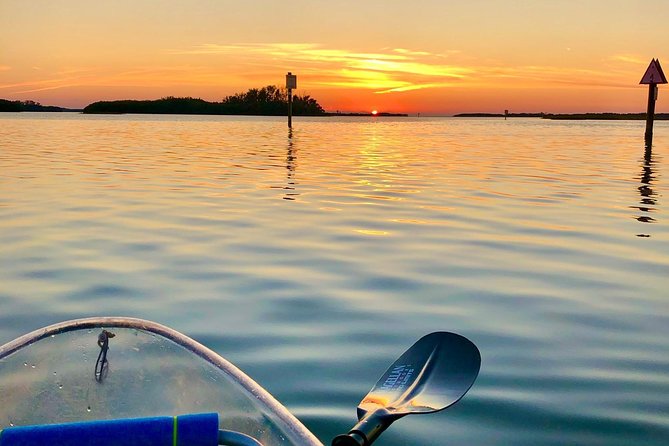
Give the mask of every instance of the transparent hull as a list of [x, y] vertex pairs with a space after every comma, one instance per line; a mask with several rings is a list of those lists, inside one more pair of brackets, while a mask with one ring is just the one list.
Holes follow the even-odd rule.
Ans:
[[[264, 445], [322, 445], [306, 428], [266, 391], [221, 356], [189, 338], [164, 326], [144, 320], [127, 318], [90, 318], [65, 322], [37, 330], [0, 347], [0, 429], [15, 425], [49, 424], [67, 422], [215, 412], [219, 414], [219, 428], [241, 432], [256, 438]], [[102, 329], [112, 333], [106, 352], [107, 363], [102, 367], [102, 349], [98, 342]]]

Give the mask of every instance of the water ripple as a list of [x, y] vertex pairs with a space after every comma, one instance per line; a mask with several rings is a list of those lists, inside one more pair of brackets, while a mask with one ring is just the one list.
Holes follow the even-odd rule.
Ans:
[[541, 445], [666, 445], [669, 438], [669, 361], [669, 307], [666, 302], [669, 238], [666, 197], [669, 146], [663, 137], [669, 126], [659, 121], [653, 150], [645, 150], [637, 122], [552, 122], [537, 120], [296, 118], [292, 137], [279, 118], [156, 116], [97, 116], [23, 113], [1, 115], [0, 244], [3, 253], [0, 271], [0, 335], [4, 341], [58, 320], [100, 314], [145, 317], [177, 328], [230, 358], [286, 404], [323, 440], [349, 428], [355, 417], [355, 407], [386, 367], [406, 348], [428, 331], [457, 331], [473, 339], [483, 354], [480, 378], [463, 401], [443, 414], [402, 419], [384, 437], [384, 444], [460, 445], [483, 444]]

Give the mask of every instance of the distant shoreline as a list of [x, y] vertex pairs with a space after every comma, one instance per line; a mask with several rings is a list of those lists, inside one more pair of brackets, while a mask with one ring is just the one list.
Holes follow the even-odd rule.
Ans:
[[[117, 115], [122, 114], [210, 115], [247, 116], [286, 116], [286, 113], [275, 106], [270, 111], [265, 107], [260, 107], [253, 110], [234, 108], [219, 108], [220, 103], [209, 103], [200, 99], [186, 98], [164, 98], [160, 100], [135, 101], [137, 100], [100, 102], [91, 104], [84, 109], [72, 109], [56, 106], [43, 105], [33, 101], [12, 101], [0, 99], [0, 112], [64, 112]], [[525, 112], [521, 113], [461, 113], [449, 116], [445, 115], [440, 117], [471, 118], [535, 118], [553, 120], [646, 120], [646, 113], [619, 113], [611, 112], [589, 113], [546, 113]], [[415, 117], [415, 114], [382, 112], [377, 113], [365, 112], [325, 112], [312, 98], [306, 97], [312, 107], [300, 110], [294, 110], [296, 116], [338, 117]], [[669, 113], [655, 113], [655, 120], [669, 120]], [[426, 118], [440, 116], [422, 115]]]
[[71, 109], [55, 106], [46, 106], [34, 101], [13, 101], [2, 99], [0, 99], [0, 112], [80, 112], [84, 109]]
[[[585, 113], [583, 114], [547, 114], [543, 116], [543, 119], [559, 120], [646, 120], [646, 113]], [[655, 120], [669, 120], [669, 113], [657, 113], [653, 116]]]
[[[646, 120], [646, 113], [622, 113], [604, 112], [602, 113], [565, 113], [561, 114], [541, 113], [510, 113], [506, 115], [502, 114], [484, 113], [463, 113], [454, 115], [454, 117], [500, 118], [538, 118], [552, 120]], [[655, 113], [655, 120], [669, 120], [669, 113]]]
[[540, 118], [544, 117], [545, 113], [510, 113], [506, 115], [498, 113], [462, 113], [453, 115], [453, 117], [466, 117], [489, 118], [507, 117], [522, 118]]
[[340, 116], [345, 117], [408, 117], [409, 115], [405, 113], [397, 113], [381, 112], [374, 114], [375, 113], [361, 112], [327, 112], [322, 116], [329, 117], [336, 117]]
[[[643, 121], [647, 119], [645, 113], [597, 113], [575, 114], [548, 114], [519, 113], [506, 115], [507, 118], [530, 118], [552, 120], [588, 120], [611, 121]], [[177, 112], [100, 112], [88, 113], [81, 109], [70, 109], [53, 106], [42, 106], [44, 107], [25, 110], [0, 110], [0, 112], [19, 113], [71, 113], [109, 115], [144, 114], [179, 115], [208, 116], [263, 116], [274, 117], [287, 115], [265, 114], [227, 113], [199, 113]], [[324, 118], [333, 117], [415, 117], [417, 116], [403, 113], [389, 113], [385, 112], [376, 114], [357, 112], [344, 113], [340, 112], [326, 112], [319, 115], [296, 115], [304, 117], [320, 117]], [[461, 113], [463, 114], [434, 116], [430, 115], [422, 115], [425, 119], [438, 117], [447, 118], [504, 118], [505, 114], [481, 113]], [[659, 113], [653, 118], [657, 121], [669, 121], [669, 113]]]

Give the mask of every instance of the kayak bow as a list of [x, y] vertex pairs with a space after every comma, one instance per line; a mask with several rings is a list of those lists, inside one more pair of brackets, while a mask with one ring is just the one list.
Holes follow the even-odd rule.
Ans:
[[[218, 415], [218, 429], [250, 436], [265, 446], [322, 446], [321, 442], [269, 393], [224, 358], [183, 334], [159, 324], [140, 319], [112, 317], [82, 319], [65, 322], [34, 331], [0, 347], [0, 424], [2, 445], [14, 426], [76, 423], [111, 420], [164, 417], [170, 420], [176, 415], [185, 414], [214, 413]], [[232, 434], [223, 434], [229, 445]]]

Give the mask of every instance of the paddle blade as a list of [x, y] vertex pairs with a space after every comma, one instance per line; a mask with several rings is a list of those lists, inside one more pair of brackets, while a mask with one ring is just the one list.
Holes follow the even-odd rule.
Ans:
[[383, 408], [396, 418], [413, 413], [428, 413], [442, 410], [454, 404], [461, 399], [473, 384], [479, 373], [481, 358], [478, 348], [466, 338], [455, 333], [443, 332], [436, 332], [427, 335], [420, 339], [392, 364], [358, 406], [358, 419], [362, 420], [366, 415]]

